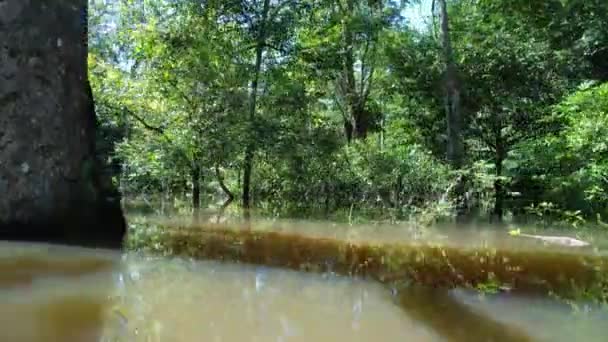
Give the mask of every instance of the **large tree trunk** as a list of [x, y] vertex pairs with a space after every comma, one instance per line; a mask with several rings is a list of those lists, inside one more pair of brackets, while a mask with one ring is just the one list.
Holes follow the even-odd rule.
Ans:
[[87, 49], [86, 42], [87, 2], [83, 0], [64, 1], [6, 0], [0, 2], [0, 220], [0, 239], [56, 242], [60, 243], [117, 247], [121, 244], [125, 230], [125, 223], [120, 206], [120, 196], [103, 173], [100, 162], [95, 156], [96, 121], [92, 96], [87, 74]]

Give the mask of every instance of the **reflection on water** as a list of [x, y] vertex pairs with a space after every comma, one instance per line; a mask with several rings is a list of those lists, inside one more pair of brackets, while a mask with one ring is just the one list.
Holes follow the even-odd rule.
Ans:
[[374, 282], [331, 275], [317, 275], [260, 267], [166, 258], [146, 258], [134, 255], [118, 255], [96, 251], [34, 245], [1, 244], [0, 250], [0, 341], [30, 342], [55, 341], [227, 341], [455, 341], [499, 341], [512, 342], [535, 341], [604, 341], [608, 331], [605, 312], [574, 317], [569, 309], [546, 299], [498, 296], [481, 299], [478, 295], [463, 291], [447, 291], [424, 288], [408, 288], [395, 293]]
[[31, 245], [12, 243], [0, 243], [0, 341], [30, 342], [55, 341], [67, 342], [96, 341], [100, 336], [100, 327], [105, 323], [104, 310], [109, 303], [107, 294], [113, 285], [112, 278], [118, 258], [114, 253], [45, 245]]
[[[301, 234], [310, 237], [332, 238], [351, 241], [372, 243], [376, 242], [387, 243], [403, 242], [408, 243], [435, 243], [447, 246], [462, 248], [490, 246], [503, 249], [528, 250], [534, 251], [552, 246], [537, 240], [510, 235], [509, 230], [503, 227], [486, 224], [464, 226], [448, 224], [432, 227], [422, 227], [406, 223], [396, 224], [386, 224], [376, 223], [349, 225], [350, 224], [322, 221], [281, 219], [271, 219], [260, 217], [253, 218], [247, 223], [240, 217], [229, 216], [222, 224], [215, 224], [216, 220], [215, 216], [206, 221], [194, 223], [190, 216], [152, 217], [154, 216], [140, 217], [134, 216], [133, 221], [139, 220], [168, 227], [177, 227], [195, 230], [202, 225], [207, 228], [214, 226], [238, 230], [245, 229], [252, 229], [256, 231], [266, 231]], [[590, 230], [583, 233], [572, 230], [568, 231], [549, 229], [536, 230], [531, 227], [521, 231], [525, 233], [578, 238], [593, 244], [590, 248], [565, 248], [561, 246], [556, 247], [564, 252], [583, 253], [598, 252], [593, 249], [599, 248], [603, 254], [608, 255], [608, 234], [603, 231], [595, 231]]]
[[165, 341], [347, 341], [433, 341], [433, 335], [423, 326], [407, 318], [401, 310], [391, 302], [390, 292], [373, 282], [326, 275], [315, 275], [265, 268], [224, 264], [213, 262], [199, 262], [179, 260], [142, 260], [131, 256], [124, 277], [121, 292], [125, 316], [129, 318], [128, 327], [129, 340], [136, 341], [158, 340]]

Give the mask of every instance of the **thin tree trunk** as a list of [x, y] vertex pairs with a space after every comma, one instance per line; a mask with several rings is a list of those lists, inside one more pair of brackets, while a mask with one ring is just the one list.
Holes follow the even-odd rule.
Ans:
[[[502, 223], [504, 214], [504, 188], [501, 180], [497, 179], [494, 184], [495, 192], [495, 203], [493, 213], [494, 222], [498, 223]], [[502, 168], [502, 161], [497, 160], [496, 164], [497, 170], [497, 176], [501, 177], [500, 175]]]
[[379, 144], [379, 148], [382, 153], [384, 151], [385, 139], [385, 118], [383, 113], [381, 120], [380, 121]]
[[[346, 83], [344, 88], [346, 99], [346, 109], [348, 117], [345, 120], [345, 130], [348, 143], [354, 138], [357, 138], [361, 129], [358, 124], [359, 111], [359, 97], [356, 90], [356, 82], [354, 69], [355, 61], [353, 49], [354, 49], [354, 34], [350, 28], [348, 23], [343, 23], [344, 56], [343, 67], [343, 76]], [[354, 0], [348, 0], [346, 10], [347, 12], [345, 16], [351, 15], [354, 11]]]
[[216, 217], [216, 224], [218, 224], [222, 222], [222, 219], [224, 215], [225, 211], [229, 205], [233, 202], [233, 199], [229, 198], [222, 204], [222, 205], [219, 210]]
[[250, 196], [251, 180], [251, 176], [253, 165], [253, 159], [254, 147], [252, 146], [253, 142], [249, 142], [246, 148], [245, 157], [245, 161], [243, 173], [242, 201], [243, 212], [245, 219], [250, 219], [251, 200]]
[[461, 128], [462, 122], [462, 118], [460, 98], [461, 91], [458, 79], [458, 73], [456, 64], [454, 60], [453, 51], [451, 43], [449, 23], [446, 0], [438, 0], [440, 8], [441, 34], [441, 43], [443, 51], [443, 57], [445, 65], [445, 106], [447, 126], [447, 159], [454, 168], [458, 169], [462, 167], [464, 151]]
[[395, 208], [401, 208], [402, 201], [401, 194], [402, 196], [403, 182], [403, 176], [398, 174], [395, 187], [395, 199], [394, 204], [395, 202]]
[[249, 130], [250, 140], [246, 148], [245, 155], [245, 160], [243, 180], [243, 185], [242, 204], [244, 212], [244, 216], [247, 221], [250, 217], [251, 201], [250, 195], [251, 191], [251, 176], [253, 168], [253, 164], [256, 134], [255, 133], [255, 120], [257, 96], [259, 81], [262, 65], [263, 54], [265, 46], [266, 36], [266, 25], [270, 4], [270, 0], [264, 0], [261, 21], [257, 39], [255, 66], [254, 75], [251, 86], [251, 90], [249, 106]]
[[201, 189], [200, 185], [201, 181], [201, 176], [200, 167], [197, 165], [193, 165], [191, 172], [191, 179], [192, 185], [191, 189], [193, 214], [193, 221], [198, 222], [200, 218], [200, 209], [201, 205], [200, 200]]
[[329, 218], [330, 206], [330, 202], [331, 190], [330, 186], [328, 182], [324, 182], [323, 190], [324, 194], [324, 216], [327, 220]]
[[[242, 183], [242, 170], [243, 169], [239, 168], [237, 170], [237, 184], [241, 185]], [[242, 191], [242, 188], [241, 189]]]
[[495, 170], [495, 174], [497, 179], [494, 181], [495, 197], [495, 201], [492, 218], [494, 222], [498, 223], [502, 223], [504, 212], [504, 186], [501, 179], [503, 172], [504, 152], [505, 148], [500, 129], [499, 129], [496, 136]]
[[0, 2], [0, 108], [0, 218], [0, 239], [56, 242], [71, 244], [118, 247], [122, 244], [126, 224], [120, 206], [120, 195], [103, 169], [102, 163], [96, 156], [96, 120], [92, 95], [87, 73], [87, 1], [38, 1], [6, 0]]
[[216, 177], [220, 186], [220, 187], [223, 191], [228, 197], [228, 201], [232, 202], [234, 199], [234, 195], [226, 185], [225, 185], [223, 176], [222, 175], [218, 165], [216, 163], [215, 168]]
[[[447, 160], [454, 169], [461, 169], [464, 161], [464, 147], [462, 133], [461, 90], [458, 75], [458, 70], [454, 58], [453, 48], [451, 42], [447, 2], [446, 0], [438, 0], [441, 34], [442, 55], [445, 66], [445, 106], [447, 129], [447, 141], [446, 152]], [[470, 218], [470, 204], [467, 195], [468, 177], [462, 173], [458, 178], [455, 188], [457, 221], [461, 223], [466, 223]], [[436, 3], [433, 2], [433, 9]]]

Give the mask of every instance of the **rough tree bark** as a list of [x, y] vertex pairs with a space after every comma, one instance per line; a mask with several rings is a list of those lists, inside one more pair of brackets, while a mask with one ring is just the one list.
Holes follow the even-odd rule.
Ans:
[[53, 242], [58, 243], [117, 247], [121, 245], [125, 230], [125, 224], [120, 205], [120, 196], [102, 170], [101, 164], [95, 155], [96, 120], [91, 90], [87, 75], [87, 2], [83, 0], [44, 1], [38, 0], [0, 0], [0, 239]]

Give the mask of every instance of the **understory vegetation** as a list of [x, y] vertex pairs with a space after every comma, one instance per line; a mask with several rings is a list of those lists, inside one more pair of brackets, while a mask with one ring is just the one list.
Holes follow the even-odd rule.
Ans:
[[204, 207], [224, 208], [230, 201], [261, 216], [329, 219], [340, 221], [375, 220], [435, 222], [539, 222], [548, 226], [603, 226], [608, 210], [608, 4], [602, 0], [477, 0], [431, 1], [421, 1], [429, 16], [405, 15], [420, 3], [377, 0], [221, 0], [149, 0], [103, 1], [91, 1], [89, 66], [100, 126], [98, 147], [107, 160], [107, 167], [128, 201], [154, 209], [156, 214], [199, 212]]

